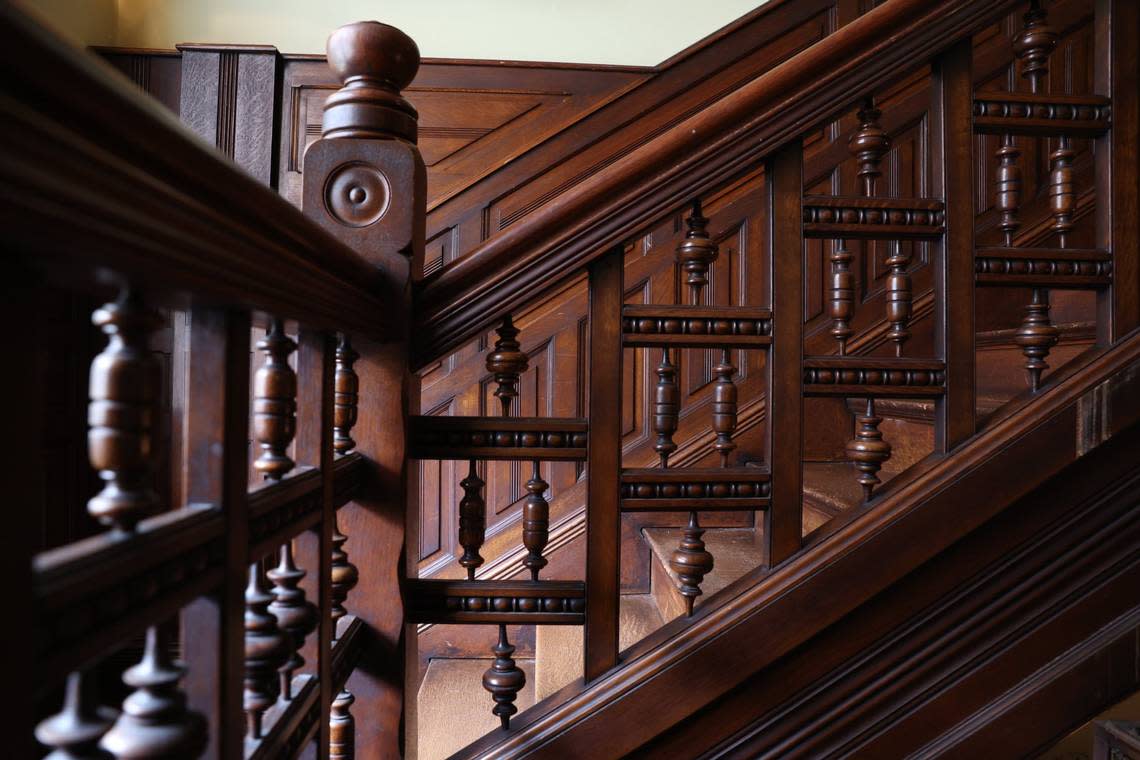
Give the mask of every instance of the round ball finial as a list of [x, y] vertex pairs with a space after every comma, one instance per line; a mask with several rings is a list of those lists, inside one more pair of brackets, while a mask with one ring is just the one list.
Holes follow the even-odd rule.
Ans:
[[420, 55], [417, 45], [410, 37], [398, 28], [375, 21], [362, 21], [342, 26], [331, 34], [327, 42], [328, 64], [345, 85], [356, 79], [366, 79], [385, 83], [398, 92], [410, 84], [418, 70]]
[[322, 137], [398, 137], [414, 142], [416, 138], [417, 112], [399, 93], [412, 82], [418, 70], [421, 57], [416, 43], [407, 35], [395, 27], [375, 21], [365, 21], [346, 25], [334, 31], [327, 41], [328, 65], [344, 85], [326, 101]]

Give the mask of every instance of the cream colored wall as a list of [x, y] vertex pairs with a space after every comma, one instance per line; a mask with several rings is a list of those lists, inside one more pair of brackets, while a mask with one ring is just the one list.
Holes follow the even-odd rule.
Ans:
[[341, 24], [357, 20], [374, 19], [397, 25], [416, 39], [425, 57], [444, 57], [646, 65], [656, 64], [756, 7], [764, 0], [712, 0], [696, 4], [689, 0], [22, 0], [79, 43], [168, 49], [181, 42], [272, 44], [287, 53], [323, 53], [326, 34]]

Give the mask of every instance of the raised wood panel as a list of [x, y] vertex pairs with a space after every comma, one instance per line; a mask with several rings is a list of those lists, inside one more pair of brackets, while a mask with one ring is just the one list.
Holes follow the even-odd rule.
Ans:
[[[419, 145], [428, 168], [428, 201], [430, 209], [451, 198], [488, 173], [505, 164], [648, 77], [647, 70], [635, 68], [531, 64], [527, 63], [428, 60], [423, 63], [412, 85], [402, 92], [419, 112]], [[280, 173], [282, 194], [297, 204], [305, 149], [318, 138], [324, 101], [337, 88], [322, 57], [286, 57], [282, 100]], [[431, 232], [426, 261], [449, 261], [454, 254], [450, 241]], [[476, 221], [476, 237], [486, 228], [480, 212]]]

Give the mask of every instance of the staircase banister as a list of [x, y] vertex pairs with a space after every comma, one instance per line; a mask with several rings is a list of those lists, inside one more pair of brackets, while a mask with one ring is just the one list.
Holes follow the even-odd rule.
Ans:
[[455, 262], [419, 284], [416, 291], [414, 364], [420, 367], [462, 344], [514, 309], [560, 283], [602, 253], [688, 200], [704, 193], [755, 163], [780, 145], [878, 87], [1008, 11], [1013, 0], [890, 0], [641, 146]]
[[188, 293], [233, 305], [251, 308], [364, 337], [384, 339], [392, 326], [384, 305], [380, 270], [308, 219], [293, 206], [202, 141], [156, 101], [146, 96], [103, 61], [60, 40], [9, 4], [0, 9], [0, 23], [7, 41], [0, 53], [3, 153], [0, 163], [2, 214], [8, 244], [54, 274], [108, 270], [178, 304]]

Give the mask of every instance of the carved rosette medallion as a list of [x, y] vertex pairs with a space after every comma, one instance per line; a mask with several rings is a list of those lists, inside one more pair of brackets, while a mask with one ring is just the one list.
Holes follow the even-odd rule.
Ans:
[[392, 195], [390, 182], [385, 174], [374, 166], [356, 162], [341, 166], [329, 174], [325, 190], [325, 205], [331, 216], [346, 226], [355, 227], [366, 227], [382, 219], [390, 206]]

